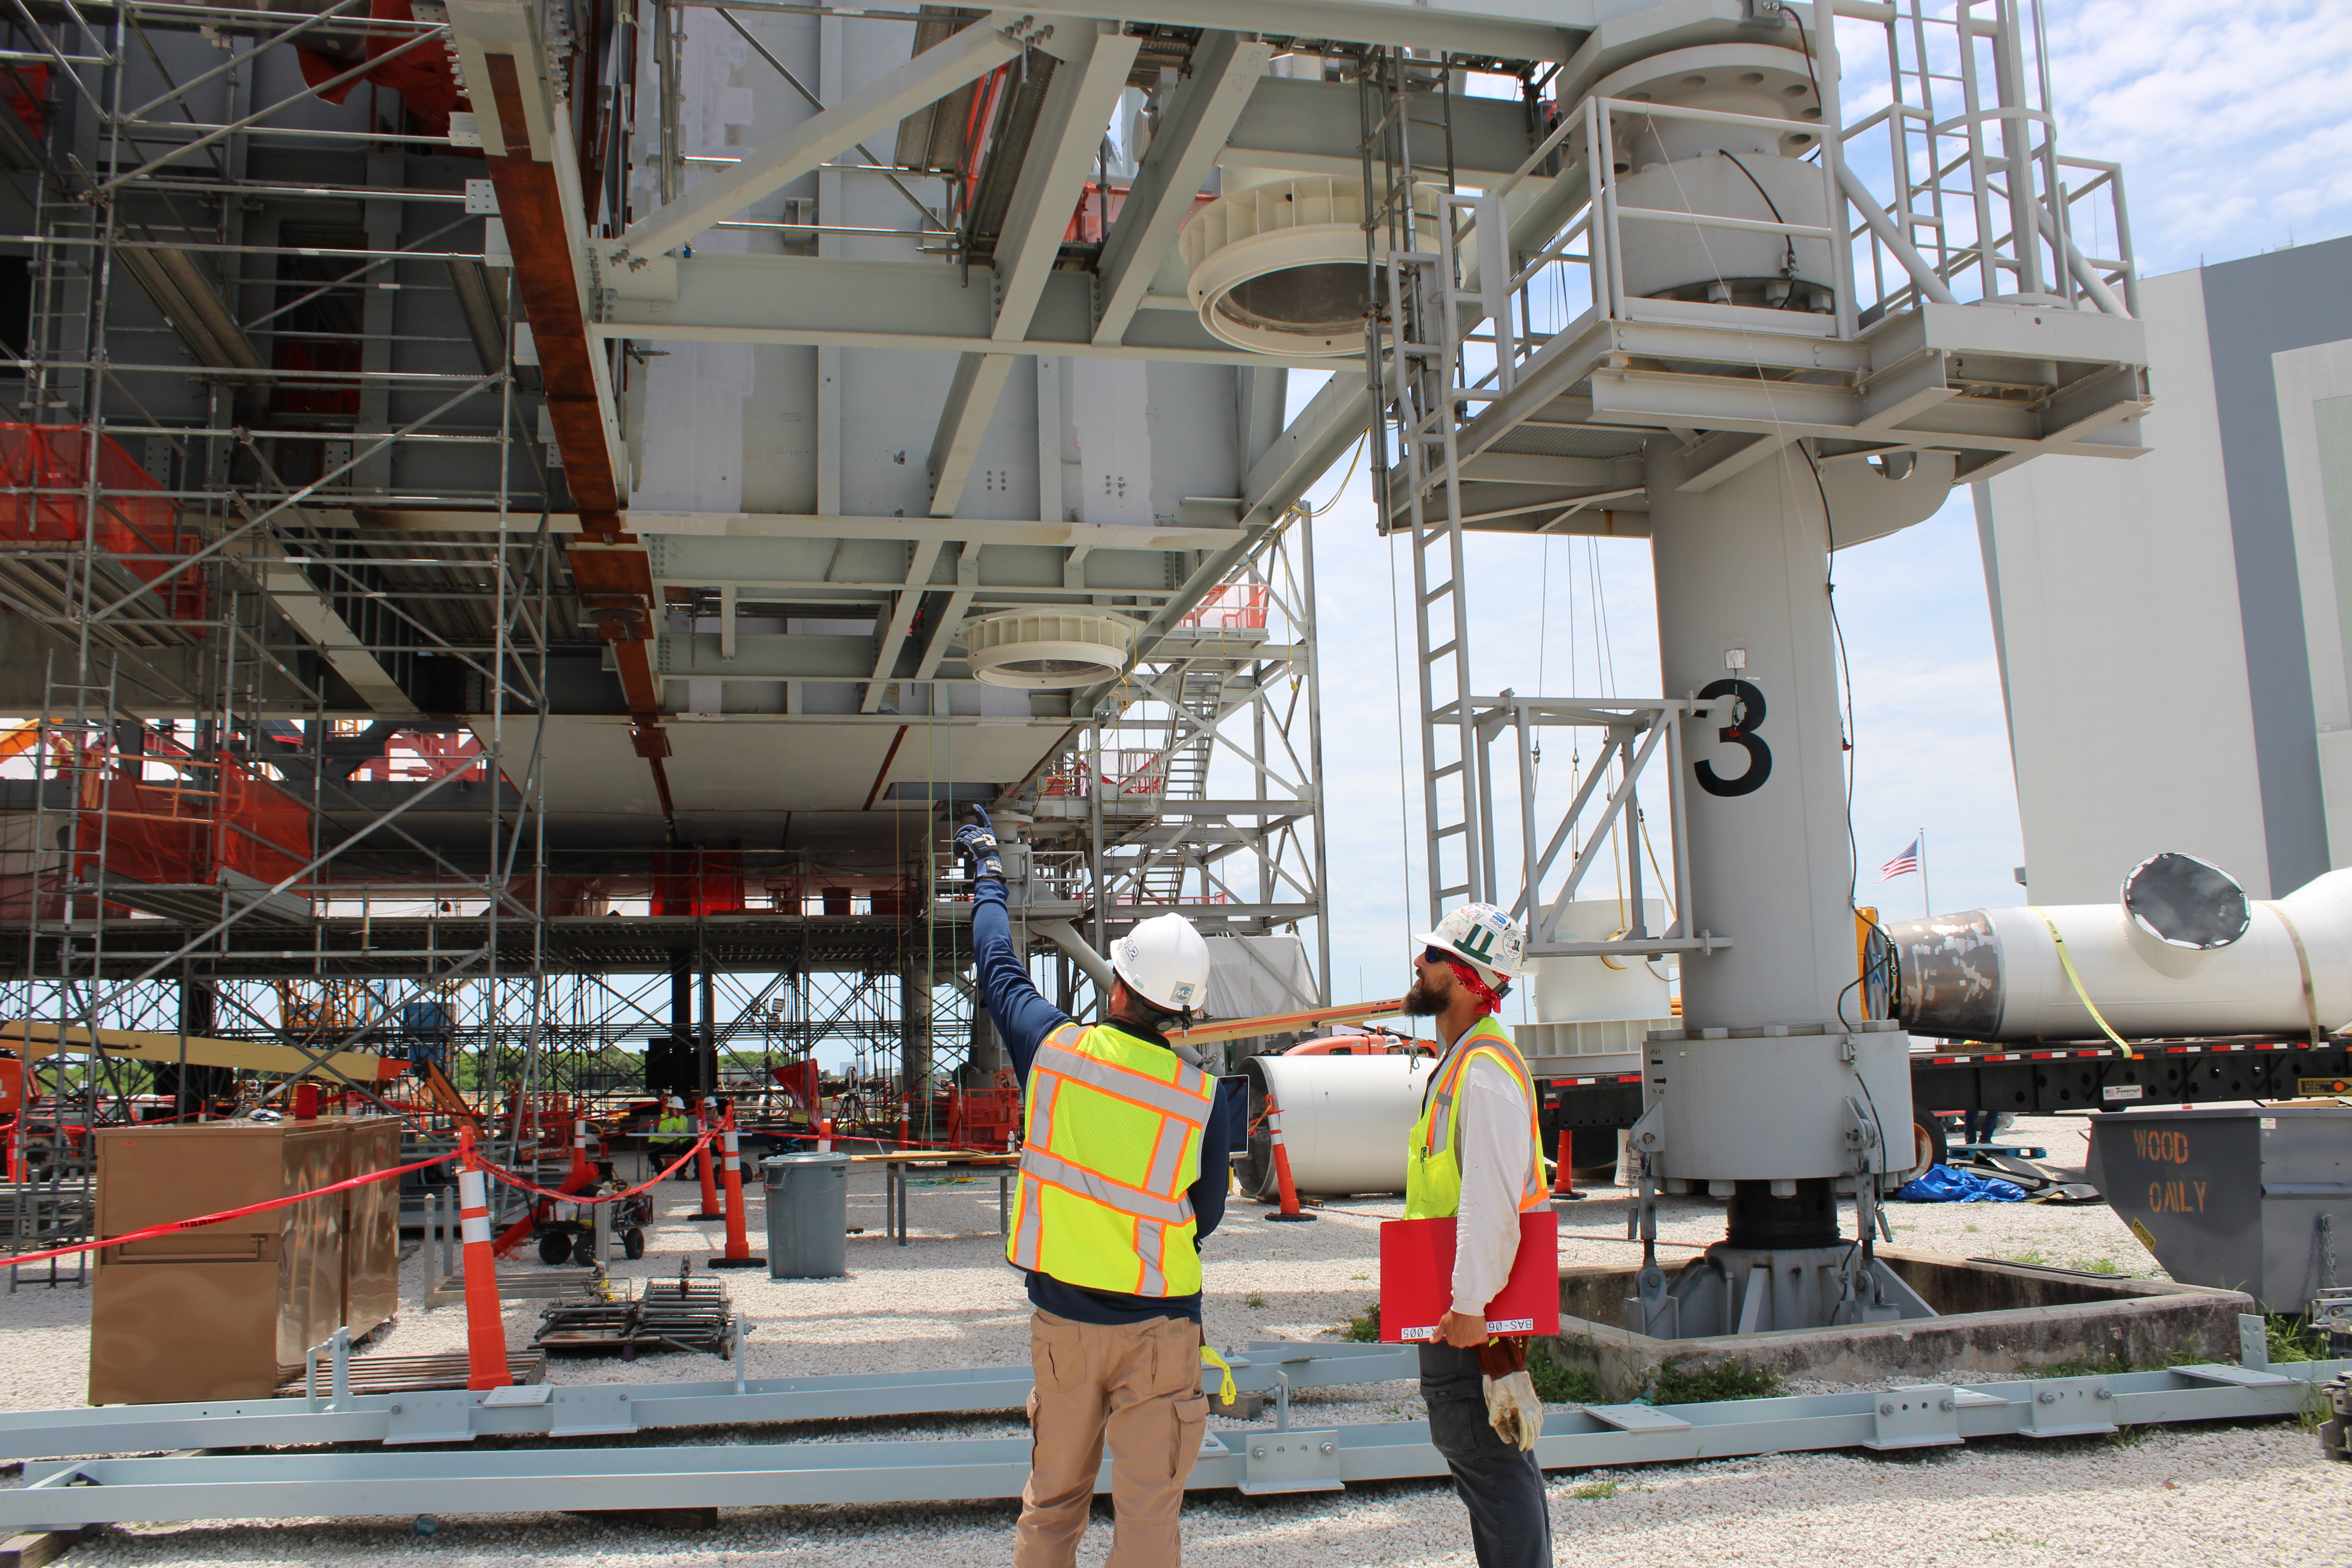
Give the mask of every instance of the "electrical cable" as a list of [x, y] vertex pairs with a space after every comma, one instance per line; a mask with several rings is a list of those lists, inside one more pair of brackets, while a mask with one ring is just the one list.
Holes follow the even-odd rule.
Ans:
[[[1776, 223], [1783, 223], [1787, 221], [1768, 191], [1739, 159], [1727, 149], [1717, 148], [1718, 153], [1731, 162], [1755, 188], [1765, 202]], [[1786, 249], [1786, 276], [1791, 286], [1789, 294], [1777, 308], [1785, 310], [1795, 296], [1794, 284], [1798, 265], [1792, 235], [1783, 234]]]
[[1303, 498], [1292, 503], [1292, 510], [1312, 521], [1330, 512], [1339, 503], [1352, 479], [1369, 443], [1369, 432], [1357, 443], [1346, 472], [1327, 500], [1319, 507], [1307, 503]]
[[1397, 767], [1399, 785], [1400, 865], [1403, 893], [1401, 904], [1404, 946], [1410, 951], [1412, 931], [1409, 812], [1402, 718], [1404, 698], [1402, 681], [1401, 639], [1396, 597], [1399, 585], [1396, 561], [1396, 535], [1391, 534], [1390, 562], [1392, 672], [1397, 738]]
[[1833, 515], [1818, 460], [1801, 440], [1795, 445], [1809, 465], [1822, 503], [1828, 548], [1824, 586], [1839, 661], [1843, 696], [1843, 732], [1842, 737], [1845, 756], [1845, 816], [1849, 849], [1849, 907], [1858, 907], [1858, 841], [1853, 826], [1853, 805], [1856, 776], [1852, 681], [1846, 645], [1834, 597], [1833, 564], [1836, 549]]

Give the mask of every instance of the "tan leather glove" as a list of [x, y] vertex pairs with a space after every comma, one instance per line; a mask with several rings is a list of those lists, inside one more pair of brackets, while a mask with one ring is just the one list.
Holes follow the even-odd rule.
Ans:
[[1544, 1408], [1527, 1371], [1516, 1371], [1500, 1377], [1484, 1376], [1482, 1383], [1491, 1426], [1506, 1442], [1513, 1443], [1526, 1450], [1533, 1449], [1544, 1422]]

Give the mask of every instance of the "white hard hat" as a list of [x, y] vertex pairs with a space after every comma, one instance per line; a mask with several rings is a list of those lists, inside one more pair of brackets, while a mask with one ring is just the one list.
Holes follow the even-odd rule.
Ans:
[[1203, 1005], [1211, 961], [1205, 942], [1189, 921], [1180, 915], [1169, 913], [1139, 922], [1129, 934], [1111, 943], [1112, 969], [1141, 999], [1164, 1011], [1181, 1012]]
[[1433, 948], [1470, 964], [1489, 985], [1517, 977], [1522, 967], [1526, 937], [1520, 925], [1504, 910], [1491, 903], [1471, 901], [1448, 911], [1434, 931], [1422, 933], [1413, 939], [1426, 948]]
[[667, 1100], [666, 1105], [667, 1109], [679, 1110], [685, 1109], [683, 1100], [676, 1096], [670, 1096]]

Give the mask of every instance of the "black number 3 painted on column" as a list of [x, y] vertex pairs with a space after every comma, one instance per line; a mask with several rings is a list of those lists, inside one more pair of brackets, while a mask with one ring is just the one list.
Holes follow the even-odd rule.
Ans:
[[1754, 733], [1766, 718], [1767, 705], [1760, 689], [1747, 680], [1726, 678], [1710, 683], [1696, 694], [1702, 700], [1731, 695], [1735, 700], [1732, 724], [1717, 730], [1719, 741], [1741, 746], [1748, 752], [1748, 765], [1744, 773], [1727, 780], [1718, 775], [1707, 761], [1698, 761], [1695, 770], [1699, 785], [1708, 793], [1720, 797], [1737, 797], [1755, 792], [1770, 777], [1772, 755], [1767, 744]]

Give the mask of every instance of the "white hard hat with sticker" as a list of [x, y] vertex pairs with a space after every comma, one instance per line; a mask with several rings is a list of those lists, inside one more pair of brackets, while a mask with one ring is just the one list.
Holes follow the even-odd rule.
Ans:
[[1129, 934], [1112, 942], [1111, 959], [1114, 972], [1141, 998], [1164, 1011], [1182, 1013], [1203, 1005], [1211, 962], [1204, 940], [1183, 916], [1169, 913], [1139, 922]]
[[1506, 911], [1492, 903], [1472, 902], [1460, 905], [1448, 912], [1433, 931], [1421, 933], [1415, 940], [1426, 948], [1432, 948], [1470, 964], [1488, 984], [1512, 979], [1521, 972], [1526, 940], [1521, 926]]

